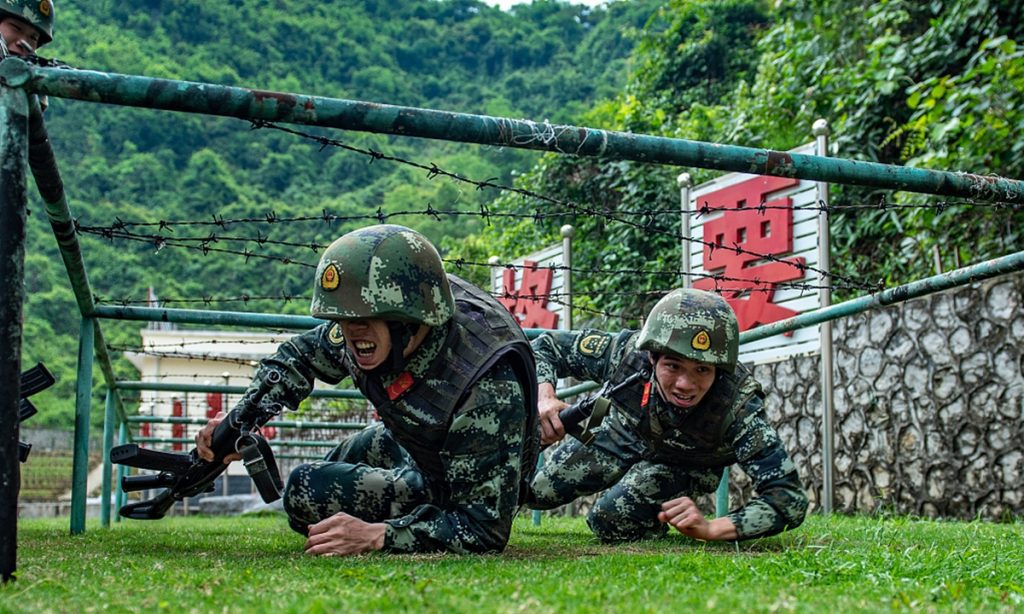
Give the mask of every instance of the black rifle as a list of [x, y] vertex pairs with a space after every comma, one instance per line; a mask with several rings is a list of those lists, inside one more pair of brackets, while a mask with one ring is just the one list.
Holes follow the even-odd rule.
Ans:
[[[37, 409], [27, 398], [55, 384], [55, 378], [41, 362], [34, 367], [20, 374], [20, 390], [19, 423], [23, 422], [38, 413]], [[19, 461], [25, 463], [31, 451], [31, 444], [19, 440]]]
[[136, 444], [127, 444], [114, 447], [109, 457], [113, 463], [159, 472], [155, 474], [122, 477], [122, 490], [129, 492], [161, 488], [167, 489], [149, 500], [124, 505], [119, 511], [120, 516], [133, 519], [152, 520], [163, 518], [176, 501], [214, 490], [214, 481], [228, 467], [222, 460], [232, 453], [239, 452], [264, 501], [271, 502], [280, 498], [283, 485], [268, 443], [258, 432], [259, 428], [281, 413], [283, 406], [263, 399], [272, 387], [282, 379], [278, 371], [268, 371], [257, 389], [249, 391], [235, 406], [213, 432], [210, 446], [214, 453], [213, 461], [202, 460], [195, 449], [188, 453], [171, 453], [141, 448]]
[[651, 374], [649, 369], [643, 368], [628, 377], [620, 383], [602, 390], [596, 395], [578, 402], [561, 410], [558, 415], [567, 433], [581, 441], [585, 446], [590, 444], [595, 436], [592, 430], [599, 426], [608, 412], [610, 405], [610, 396], [622, 389], [637, 382], [649, 379]]

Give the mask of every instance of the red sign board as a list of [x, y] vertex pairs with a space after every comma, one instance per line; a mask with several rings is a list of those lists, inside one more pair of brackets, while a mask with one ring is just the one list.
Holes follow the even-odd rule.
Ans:
[[533, 328], [556, 329], [559, 315], [548, 308], [554, 273], [552, 269], [545, 267], [539, 267], [535, 261], [525, 260], [523, 266], [519, 289], [515, 287], [515, 271], [507, 267], [503, 272], [501, 295], [498, 300], [516, 317], [523, 328]]
[[802, 279], [805, 274], [805, 258], [782, 258], [793, 251], [793, 217], [792, 202], [789, 197], [771, 198], [772, 194], [799, 184], [799, 179], [760, 176], [700, 196], [700, 203], [715, 209], [726, 209], [724, 214], [703, 224], [704, 242], [703, 268], [710, 275], [719, 276], [700, 279], [692, 283], [695, 288], [720, 292], [736, 313], [741, 331], [797, 315], [795, 311], [772, 303], [777, 283]]

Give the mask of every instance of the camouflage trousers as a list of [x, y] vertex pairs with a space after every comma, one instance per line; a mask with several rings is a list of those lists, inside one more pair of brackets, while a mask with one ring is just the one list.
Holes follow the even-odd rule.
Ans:
[[301, 534], [308, 534], [307, 527], [339, 512], [345, 512], [367, 522], [377, 522], [406, 515], [419, 505], [431, 502], [433, 498], [417, 465], [410, 455], [380, 422], [366, 428], [339, 445], [324, 460], [298, 466], [291, 472], [283, 498], [284, 508], [288, 516], [290, 526]]
[[587, 517], [588, 526], [601, 541], [629, 541], [660, 537], [666, 533], [668, 526], [658, 521], [657, 516], [664, 501], [682, 496], [693, 496], [713, 492], [718, 486], [722, 473], [721, 469], [701, 469], [685, 468], [644, 460], [642, 444], [614, 436], [604, 427], [599, 431], [590, 446], [584, 446], [580, 441], [568, 437], [554, 451], [532, 482], [527, 507], [540, 510], [551, 509], [571, 502], [580, 497], [604, 491], [596, 500]]

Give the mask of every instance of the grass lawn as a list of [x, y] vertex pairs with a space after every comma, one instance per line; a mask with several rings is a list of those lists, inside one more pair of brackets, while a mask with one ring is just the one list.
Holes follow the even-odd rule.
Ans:
[[812, 517], [794, 533], [738, 545], [697, 543], [676, 534], [661, 540], [611, 546], [597, 543], [581, 518], [548, 517], [536, 528], [526, 514], [517, 521], [509, 547], [503, 554], [480, 556], [375, 554], [351, 558], [315, 558], [302, 555], [303, 538], [289, 530], [282, 516], [232, 517], [174, 517], [154, 522], [123, 521], [107, 531], [91, 520], [84, 535], [69, 537], [67, 520], [19, 520], [18, 580], [0, 587], [0, 612], [184, 611], [237, 612], [433, 611], [442, 612], [680, 612], [711, 609], [729, 612], [845, 612], [901, 610], [975, 612], [1024, 611], [1024, 524], [938, 522], [900, 518]]

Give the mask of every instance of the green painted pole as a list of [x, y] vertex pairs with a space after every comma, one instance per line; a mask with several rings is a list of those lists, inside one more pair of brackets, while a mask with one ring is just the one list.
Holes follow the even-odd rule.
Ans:
[[[117, 474], [115, 495], [114, 499], [116, 508], [119, 509], [126, 503], [126, 493], [122, 490], [121, 485], [123, 477], [128, 474], [126, 465], [117, 465]], [[118, 445], [127, 443], [128, 439], [127, 423], [121, 421], [118, 431]], [[114, 523], [120, 523], [120, 515], [114, 515]], [[109, 454], [105, 457], [109, 459]]]
[[275, 314], [206, 310], [199, 310], [118, 306], [94, 306], [91, 313], [98, 317], [110, 319], [158, 322], [185, 323], [209, 325], [249, 326], [256, 327], [307, 330], [325, 322], [308, 316], [298, 316]]
[[729, 510], [729, 483], [730, 467], [725, 467], [721, 480], [716, 492], [716, 517], [720, 518], [726, 516]]
[[[90, 316], [94, 307], [93, 296], [87, 277], [81, 252], [59, 170], [48, 135], [38, 98], [33, 96], [29, 98], [29, 164], [37, 189], [45, 204], [46, 211], [64, 263], [82, 317]], [[0, 81], [12, 87], [25, 87], [31, 74], [24, 69], [28, 66], [20, 59], [10, 58], [0, 63]], [[96, 338], [94, 345], [101, 370], [108, 387], [113, 388], [116, 380], [101, 329], [97, 324], [94, 328]], [[115, 396], [116, 409], [122, 420], [126, 414], [123, 404], [119, 396]]]
[[8, 87], [0, 79], [0, 392], [0, 511], [0, 581], [6, 583], [15, 578], [17, 563], [16, 553], [18, 506], [18, 495], [20, 490], [19, 433], [20, 384], [24, 297], [24, 265], [27, 213], [27, 187], [29, 111], [24, 92]]
[[91, 318], [82, 318], [78, 362], [73, 463], [70, 531], [73, 536], [85, 532], [88, 463], [89, 437], [93, 364], [95, 333], [95, 321]]
[[908, 300], [1012, 272], [1024, 270], [1024, 251], [1022, 251], [937, 275], [861, 297], [745, 331], [740, 334], [740, 344], [748, 343], [790, 331]]
[[[72, 501], [70, 525], [71, 534], [79, 534], [85, 530], [88, 465], [88, 443], [93, 359], [94, 351], [109, 390], [115, 390], [115, 409], [122, 422], [126, 415], [124, 406], [114, 387], [116, 380], [101, 329], [89, 315], [94, 305], [85, 267], [59, 170], [49, 139], [38, 98], [32, 96], [29, 107], [28, 162], [33, 174], [37, 189], [43, 200], [83, 320], [81, 332], [76, 410], [74, 461], [72, 472]], [[24, 63], [19, 60], [8, 60], [0, 64], [0, 80], [14, 87], [25, 86]]]
[[103, 469], [101, 503], [101, 526], [107, 529], [110, 525], [111, 511], [111, 480], [112, 464], [110, 460], [110, 452], [113, 446], [113, 434], [116, 417], [114, 394], [114, 390], [108, 388], [106, 393], [103, 438]]
[[909, 168], [868, 162], [595, 129], [585, 127], [391, 105], [102, 72], [35, 67], [22, 63], [9, 69], [34, 93], [101, 103], [280, 122], [543, 151], [765, 175], [788, 177], [985, 200], [1024, 203], [1024, 184], [1017, 180], [963, 173]]

